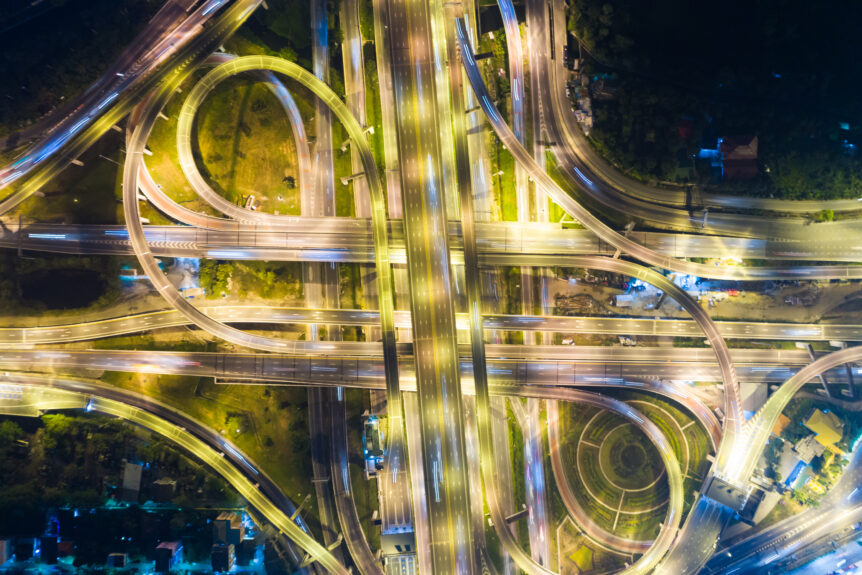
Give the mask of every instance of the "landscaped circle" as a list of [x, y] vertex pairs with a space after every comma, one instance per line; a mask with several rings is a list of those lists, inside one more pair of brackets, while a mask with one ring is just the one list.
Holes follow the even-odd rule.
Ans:
[[637, 539], [648, 539], [656, 535], [654, 530], [660, 522], [668, 499], [669, 488], [662, 459], [646, 434], [639, 428], [612, 412], [605, 410], [585, 410], [581, 409], [574, 427], [574, 460], [577, 479], [572, 484], [579, 487], [575, 492], [582, 505], [589, 510], [591, 517], [609, 531]]
[[626, 445], [620, 453], [620, 464], [625, 472], [629, 473], [633, 473], [639, 469], [642, 465], [645, 457], [645, 452], [640, 446], [634, 445]]
[[600, 468], [607, 481], [621, 489], [630, 490], [640, 490], [651, 486], [660, 478], [664, 471], [659, 455], [644, 435], [631, 424], [626, 423], [618, 426], [611, 430], [605, 437], [600, 446], [599, 453]]

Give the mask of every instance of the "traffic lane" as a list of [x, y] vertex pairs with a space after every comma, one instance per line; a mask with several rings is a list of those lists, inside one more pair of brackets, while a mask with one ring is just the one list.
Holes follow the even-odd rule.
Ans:
[[419, 412], [423, 445], [422, 455], [426, 482], [434, 572], [474, 572], [467, 486], [461, 399], [445, 217], [442, 192], [442, 173], [438, 136], [430, 17], [427, 2], [412, 1], [404, 3], [389, 2], [389, 19], [392, 74], [394, 83], [403, 204], [410, 283], [414, 342], [416, 347]]
[[[380, 388], [383, 384], [384, 373], [380, 353], [367, 356], [338, 354], [339, 343], [358, 344], [362, 350], [367, 345], [360, 342], [305, 342], [305, 348], [318, 349], [318, 356], [281, 354], [133, 351], [120, 350], [18, 349], [0, 351], [0, 364], [10, 369], [32, 369], [89, 367], [97, 369], [143, 373], [168, 373], [193, 376], [258, 381], [330, 384], [341, 381], [345, 386], [354, 387]], [[491, 383], [521, 383], [525, 385], [599, 387], [625, 387], [634, 389], [657, 390], [684, 403], [696, 404], [700, 402], [695, 394], [685, 394], [685, 386], [693, 382], [720, 382], [720, 370], [715, 366], [699, 366], [695, 364], [587, 362], [576, 358], [564, 361], [515, 360], [490, 356], [488, 372]], [[761, 384], [784, 382], [796, 370], [786, 367], [741, 366], [739, 370], [742, 381]], [[409, 345], [404, 344], [400, 347], [403, 370], [401, 386], [409, 390], [415, 389], [415, 378]], [[468, 353], [458, 361], [465, 385], [472, 389], [472, 364]], [[830, 382], [846, 383], [846, 373], [843, 369], [827, 372]], [[654, 378], [671, 381], [663, 384], [655, 382]], [[330, 352], [323, 349], [328, 345], [332, 346]], [[703, 408], [695, 407], [696, 413]]]

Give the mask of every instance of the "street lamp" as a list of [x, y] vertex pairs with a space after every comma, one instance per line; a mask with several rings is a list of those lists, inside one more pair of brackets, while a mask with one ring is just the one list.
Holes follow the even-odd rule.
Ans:
[[[341, 143], [340, 149], [342, 152], [346, 152], [347, 145], [350, 143], [351, 139], [349, 137]], [[374, 134], [374, 127], [375, 126], [371, 125], [362, 131], [362, 134]]]

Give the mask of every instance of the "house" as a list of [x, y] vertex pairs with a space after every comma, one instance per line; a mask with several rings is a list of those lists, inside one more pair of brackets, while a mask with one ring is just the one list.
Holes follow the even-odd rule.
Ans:
[[40, 550], [39, 544], [40, 542], [39, 538], [25, 537], [20, 537], [15, 540], [14, 550], [15, 560], [19, 562], [27, 561], [40, 554]]
[[110, 553], [107, 558], [106, 564], [108, 568], [121, 568], [125, 567], [128, 560], [128, 556], [124, 553]]
[[143, 467], [139, 464], [129, 462], [125, 462], [123, 473], [123, 479], [121, 495], [122, 500], [128, 502], [137, 502], [140, 490]]
[[720, 140], [719, 148], [722, 160], [723, 176], [729, 180], [742, 180], [755, 178], [758, 174], [758, 136], [736, 136]]
[[692, 118], [686, 116], [679, 119], [677, 127], [677, 132], [680, 139], [684, 141], [689, 141], [694, 134], [694, 122]]
[[235, 566], [235, 548], [233, 544], [213, 544], [211, 551], [211, 564], [213, 572], [218, 573], [222, 573], [230, 571]]
[[40, 561], [44, 564], [52, 565], [57, 563], [59, 551], [58, 550], [58, 538], [54, 535], [45, 535], [40, 537]]
[[155, 572], [167, 573], [172, 569], [178, 566], [182, 561], [182, 555], [183, 549], [182, 542], [178, 541], [160, 542], [155, 549]]
[[778, 419], [773, 427], [772, 432], [774, 435], [780, 437], [783, 431], [790, 425], [791, 421], [786, 415], [780, 414]]
[[58, 557], [68, 557], [74, 555], [75, 550], [75, 546], [74, 541], [70, 540], [63, 540], [58, 542]]
[[152, 487], [152, 500], [158, 503], [167, 503], [171, 501], [174, 495], [176, 486], [176, 481], [169, 478], [161, 478], [153, 482]]
[[809, 416], [802, 424], [815, 433], [816, 440], [826, 448], [836, 450], [834, 444], [842, 439], [844, 423], [838, 416], [831, 412], [814, 409]]
[[233, 512], [221, 512], [213, 523], [213, 533], [214, 543], [239, 545], [244, 536], [244, 529], [240, 515]]
[[794, 450], [801, 461], [809, 465], [815, 457], [822, 455], [826, 448], [817, 440], [815, 435], [809, 435], [802, 439], [794, 446]]

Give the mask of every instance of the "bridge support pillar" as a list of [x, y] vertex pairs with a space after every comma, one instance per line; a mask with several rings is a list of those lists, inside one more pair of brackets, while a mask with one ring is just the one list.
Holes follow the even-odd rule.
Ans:
[[510, 524], [515, 522], [524, 517], [528, 516], [528, 510], [525, 506], [519, 511], [514, 513], [506, 517], [506, 522]]

